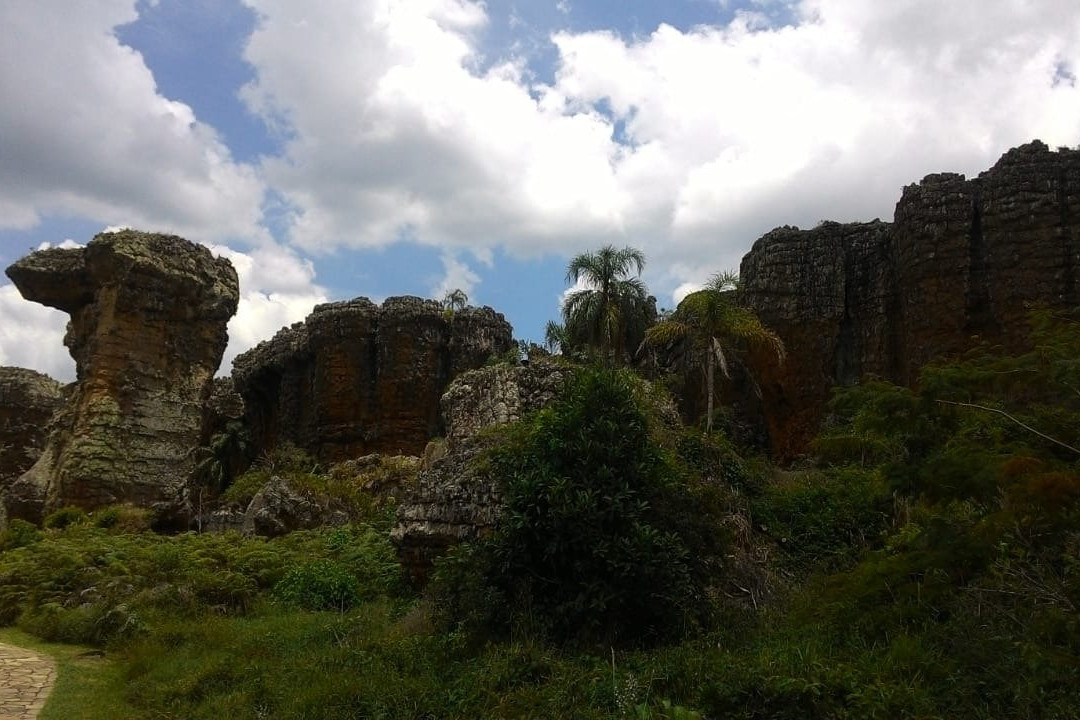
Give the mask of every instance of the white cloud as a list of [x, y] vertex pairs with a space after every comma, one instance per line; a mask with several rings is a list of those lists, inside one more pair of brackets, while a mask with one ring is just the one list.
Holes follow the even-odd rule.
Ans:
[[215, 253], [230, 260], [237, 271], [241, 295], [237, 313], [228, 324], [229, 342], [218, 374], [225, 375], [230, 372], [233, 359], [239, 354], [270, 338], [281, 328], [304, 319], [316, 304], [327, 302], [329, 298], [323, 288], [316, 284], [314, 267], [310, 261], [299, 257], [291, 250], [269, 243], [247, 252], [242, 252], [223, 246], [215, 246], [211, 248]]
[[470, 267], [450, 252], [444, 252], [441, 257], [444, 273], [442, 279], [432, 289], [432, 297], [441, 301], [448, 293], [458, 289], [462, 290], [473, 304], [477, 301], [474, 296], [475, 288], [480, 283], [481, 277]]
[[83, 246], [81, 244], [71, 239], [66, 239], [57, 244], [47, 241], [41, 242], [37, 248], [38, 251], [52, 248], [67, 249], [75, 249]]
[[310, 250], [389, 244], [402, 235], [442, 247], [504, 248], [513, 254], [573, 253], [609, 242], [642, 248], [650, 258], [648, 278], [662, 294], [712, 271], [735, 267], [754, 239], [775, 225], [888, 217], [903, 185], [936, 171], [976, 172], [987, 167], [1008, 147], [1039, 137], [1053, 145], [1080, 143], [1080, 90], [1060, 80], [1061, 68], [1080, 68], [1080, 5], [1060, 1], [898, 0], [807, 0], [789, 4], [800, 24], [769, 28], [753, 13], [740, 13], [729, 26], [682, 31], [663, 25], [650, 35], [629, 40], [604, 32], [555, 34], [560, 66], [551, 86], [536, 84], [517, 59], [480, 72], [484, 5], [466, 0], [341, 0], [314, 5], [278, 0], [247, 0], [263, 18], [246, 51], [259, 79], [244, 94], [252, 109], [286, 124], [292, 134], [282, 157], [265, 163], [266, 175], [293, 205], [290, 239]]
[[94, 219], [110, 225], [120, 220], [146, 230], [163, 230], [201, 239], [258, 236], [263, 186], [253, 167], [233, 162], [229, 150], [211, 128], [196, 119], [189, 105], [164, 98], [140, 55], [117, 41], [113, 28], [136, 19], [135, 0], [59, 3], [34, 0], [6, 0], [0, 4], [0, 27], [4, 28], [0, 51], [0, 186], [0, 228], [31, 228], [44, 216], [60, 214]]
[[703, 288], [705, 286], [701, 283], [691, 282], [684, 282], [678, 286], [672, 291], [671, 296], [673, 307], [677, 307], [686, 296]]
[[32, 368], [65, 382], [75, 380], [75, 363], [62, 344], [68, 317], [66, 313], [24, 300], [13, 284], [0, 285], [0, 365]]

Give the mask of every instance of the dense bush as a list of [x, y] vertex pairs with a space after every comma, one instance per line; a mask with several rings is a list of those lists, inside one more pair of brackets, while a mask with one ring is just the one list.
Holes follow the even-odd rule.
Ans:
[[73, 525], [82, 524], [86, 522], [88, 518], [87, 513], [79, 507], [69, 506], [57, 510], [44, 517], [43, 528], [59, 529], [63, 529]]
[[677, 635], [701, 620], [706, 612], [705, 586], [718, 568], [720, 524], [696, 495], [673, 459], [650, 435], [650, 417], [642, 382], [630, 373], [592, 369], [578, 372], [555, 403], [518, 426], [485, 458], [505, 493], [506, 511], [493, 537], [481, 546], [462, 550], [440, 568], [436, 589], [458, 618], [482, 619], [487, 626], [522, 625], [561, 641], [612, 643], [646, 642]]
[[351, 608], [358, 602], [360, 596], [359, 583], [355, 577], [334, 560], [320, 559], [302, 563], [291, 567], [282, 579], [274, 586], [274, 596], [286, 603], [308, 610], [336, 610], [342, 612]]
[[778, 542], [783, 552], [794, 560], [799, 569], [837, 569], [855, 559], [861, 550], [879, 541], [893, 519], [893, 499], [889, 489], [874, 471], [851, 468], [826, 472], [787, 473], [783, 481], [771, 483], [752, 503], [753, 517], [758, 526]]
[[[40, 533], [15, 521], [7, 532], [21, 545], [0, 553], [0, 624], [18, 623], [23, 629], [48, 639], [97, 644], [118, 640], [143, 630], [149, 618], [197, 616], [203, 614], [244, 615], [288, 575], [308, 563], [330, 564], [334, 569], [333, 582], [349, 587], [352, 597], [366, 599], [403, 592], [395, 557], [386, 535], [363, 526], [294, 533], [272, 540], [229, 534], [161, 536], [149, 532], [122, 534], [84, 524]], [[299, 603], [308, 608], [319, 603]], [[337, 595], [333, 607], [341, 606]]]

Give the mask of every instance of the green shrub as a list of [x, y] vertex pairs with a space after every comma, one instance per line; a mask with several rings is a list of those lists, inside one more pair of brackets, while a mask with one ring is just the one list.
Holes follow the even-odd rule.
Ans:
[[[510, 625], [526, 625], [557, 640], [584, 643], [645, 643], [680, 634], [706, 616], [705, 585], [718, 566], [720, 525], [694, 495], [674, 460], [651, 438], [647, 391], [632, 373], [593, 369], [580, 370], [554, 404], [507, 433], [487, 458], [488, 468], [504, 487], [506, 510], [489, 544], [466, 552], [442, 567], [435, 589], [462, 619], [484, 620], [481, 625], [508, 630]], [[496, 604], [480, 598], [498, 598]]]
[[80, 508], [72, 506], [68, 506], [57, 510], [45, 517], [43, 523], [43, 527], [50, 529], [64, 529], [73, 525], [80, 525], [85, 523], [88, 517], [86, 512]]
[[135, 533], [148, 531], [151, 527], [152, 511], [130, 505], [114, 505], [93, 512], [90, 516], [91, 523], [96, 527], [110, 530], [115, 533]]
[[333, 610], [344, 611], [356, 604], [360, 597], [360, 585], [356, 578], [338, 563], [328, 559], [320, 559], [303, 563], [289, 569], [282, 580], [274, 587], [274, 595], [283, 602], [308, 610]]
[[33, 524], [21, 519], [15, 519], [10, 521], [7, 528], [0, 533], [0, 552], [20, 547], [27, 546], [39, 541], [41, 537], [41, 533]]
[[769, 486], [751, 505], [755, 523], [779, 542], [785, 555], [795, 559], [801, 568], [835, 568], [856, 558], [860, 551], [878, 541], [892, 521], [893, 501], [889, 488], [871, 471], [853, 468], [824, 472], [794, 474], [785, 482]]

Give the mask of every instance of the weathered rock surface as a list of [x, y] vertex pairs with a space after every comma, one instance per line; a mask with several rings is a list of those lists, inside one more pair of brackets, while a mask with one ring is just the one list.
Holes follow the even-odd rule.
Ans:
[[64, 341], [76, 362], [77, 379], [67, 403], [56, 418], [40, 459], [8, 489], [4, 500], [9, 516], [39, 520], [44, 513], [67, 504], [90, 509], [123, 501], [172, 513], [178, 509], [193, 460], [190, 452], [199, 442], [205, 402], [227, 342], [226, 323], [238, 308], [238, 278], [230, 263], [179, 237], [127, 231], [98, 234], [85, 248], [39, 250], [9, 267], [6, 272], [25, 298], [62, 310], [72, 315]]
[[747, 301], [784, 341], [789, 352], [782, 367], [759, 357], [765, 419], [775, 453], [783, 459], [801, 454], [819, 427], [832, 386], [853, 384], [870, 375], [909, 385], [917, 380], [918, 369], [932, 358], [962, 352], [981, 340], [1018, 350], [1029, 331], [1025, 315], [1034, 306], [1075, 307], [1080, 260], [1080, 150], [1051, 151], [1038, 141], [1007, 152], [994, 167], [971, 180], [955, 174], [933, 174], [904, 189], [892, 223], [825, 223], [814, 229], [779, 228], [760, 238], [742, 262], [741, 275]]
[[63, 385], [46, 375], [28, 369], [13, 367], [0, 367], [0, 486], [7, 480], [17, 477], [30, 468], [40, 455], [47, 436], [47, 426], [53, 415], [63, 402]]
[[242, 532], [269, 537], [276, 537], [298, 530], [345, 524], [350, 519], [344, 507], [339, 506], [327, 497], [298, 490], [285, 478], [273, 476], [269, 482], [255, 495], [244, 514]]
[[305, 321], [281, 330], [274, 338], [239, 356], [234, 363], [233, 380], [247, 407], [246, 419], [257, 452], [289, 440], [327, 464], [372, 453], [419, 455], [429, 439], [442, 432], [438, 401], [452, 378], [466, 370], [481, 366], [491, 355], [505, 352], [511, 344], [511, 327], [501, 315], [488, 308], [468, 308], [449, 315], [437, 302], [411, 297], [388, 298], [381, 307], [364, 298], [319, 305]]
[[496, 365], [464, 373], [453, 382], [442, 398], [442, 411], [447, 430], [446, 450], [435, 455], [428, 465], [420, 470], [416, 483], [399, 503], [396, 524], [391, 534], [402, 563], [415, 583], [423, 584], [434, 560], [455, 544], [482, 537], [491, 531], [501, 511], [502, 501], [497, 482], [470, 462], [487, 447], [481, 432], [485, 428], [512, 422], [552, 401], [564, 383], [567, 369], [556, 362], [538, 362], [527, 366]]

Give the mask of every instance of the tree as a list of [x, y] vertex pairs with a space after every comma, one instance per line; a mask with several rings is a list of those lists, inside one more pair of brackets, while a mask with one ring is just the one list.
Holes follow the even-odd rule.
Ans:
[[717, 364], [726, 378], [730, 378], [728, 358], [739, 343], [767, 347], [782, 360], [784, 356], [783, 344], [778, 336], [762, 324], [753, 310], [738, 303], [738, 275], [726, 271], [713, 276], [705, 288], [687, 296], [670, 316], [649, 328], [645, 333], [644, 344], [655, 347], [683, 343], [689, 363], [704, 368], [707, 400], [706, 432], [711, 432], [714, 412], [715, 372]]
[[597, 350], [605, 363], [621, 364], [639, 344], [650, 319], [650, 303], [645, 286], [639, 277], [629, 277], [634, 269], [639, 276], [645, 264], [644, 254], [639, 250], [627, 247], [620, 250], [608, 245], [597, 251], [580, 254], [569, 262], [566, 278], [568, 283], [575, 284], [582, 280], [587, 287], [573, 292], [566, 298], [562, 309], [566, 339], [575, 345], [584, 345]]
[[442, 301], [444, 308], [454, 312], [462, 310], [468, 305], [468, 296], [462, 289], [454, 289], [446, 293]]
[[565, 326], [563, 324], [552, 321], [548, 321], [545, 327], [545, 347], [552, 353], [568, 351], [570, 343], [568, 339]]

